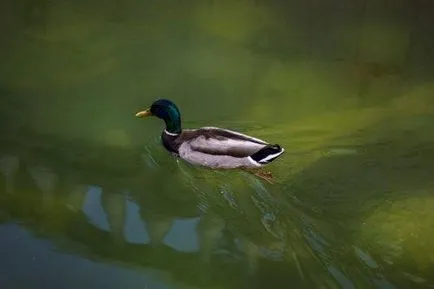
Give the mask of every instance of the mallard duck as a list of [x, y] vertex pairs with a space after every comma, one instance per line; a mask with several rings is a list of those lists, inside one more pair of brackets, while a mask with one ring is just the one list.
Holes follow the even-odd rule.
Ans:
[[163, 145], [168, 151], [191, 164], [216, 169], [242, 169], [251, 172], [260, 177], [270, 182], [273, 179], [271, 173], [263, 172], [259, 170], [263, 166], [272, 162], [284, 153], [284, 149], [280, 146], [276, 144], [270, 144], [260, 139], [249, 136], [235, 131], [214, 127], [204, 127], [196, 129], [182, 129], [181, 124], [181, 115], [179, 109], [172, 101], [164, 99], [159, 99], [154, 102], [149, 109], [136, 113], [136, 117], [142, 118], [150, 116], [155, 116], [163, 120], [166, 126], [161, 135]]

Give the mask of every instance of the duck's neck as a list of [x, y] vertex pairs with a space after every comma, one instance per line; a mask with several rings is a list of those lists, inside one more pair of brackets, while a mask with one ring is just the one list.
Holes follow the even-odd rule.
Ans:
[[165, 119], [164, 120], [166, 125], [165, 132], [168, 134], [173, 135], [177, 135], [181, 133], [182, 129], [181, 125], [181, 121], [180, 117], [173, 117]]

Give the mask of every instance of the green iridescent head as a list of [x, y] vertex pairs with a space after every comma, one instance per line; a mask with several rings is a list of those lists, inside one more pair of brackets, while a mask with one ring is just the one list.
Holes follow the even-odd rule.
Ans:
[[142, 111], [138, 112], [135, 116], [140, 117], [155, 116], [164, 120], [166, 125], [166, 131], [170, 133], [179, 134], [181, 131], [181, 117], [180, 112], [176, 105], [169, 100], [163, 99], [158, 99], [153, 103], [149, 109]]

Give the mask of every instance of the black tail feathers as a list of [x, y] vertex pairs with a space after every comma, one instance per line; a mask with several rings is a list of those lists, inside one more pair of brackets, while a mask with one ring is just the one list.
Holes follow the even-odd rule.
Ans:
[[263, 148], [257, 152], [250, 156], [255, 162], [262, 164], [266, 164], [271, 162], [281, 155], [284, 151], [284, 149], [280, 146], [277, 144], [273, 144], [275, 145], [268, 145]]

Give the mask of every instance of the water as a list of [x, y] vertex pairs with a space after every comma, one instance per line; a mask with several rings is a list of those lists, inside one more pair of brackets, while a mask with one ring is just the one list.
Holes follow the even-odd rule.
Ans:
[[[180, 4], [176, 1], [22, 1], [6, 4], [0, 10], [0, 60], [0, 120], [3, 128], [0, 137], [0, 288], [8, 288], [298, 288], [334, 289], [341, 288], [432, 288], [434, 264], [433, 243], [434, 102], [432, 20], [433, 5], [425, 1], [330, 1], [318, 3], [302, 1], [191, 1]], [[213, 171], [193, 167], [169, 156], [160, 145], [161, 122], [155, 119], [139, 120], [133, 115], [159, 97], [171, 98], [180, 106], [185, 127], [218, 126], [233, 129], [283, 145], [286, 155], [269, 167], [277, 181], [273, 186], [241, 171]]]

